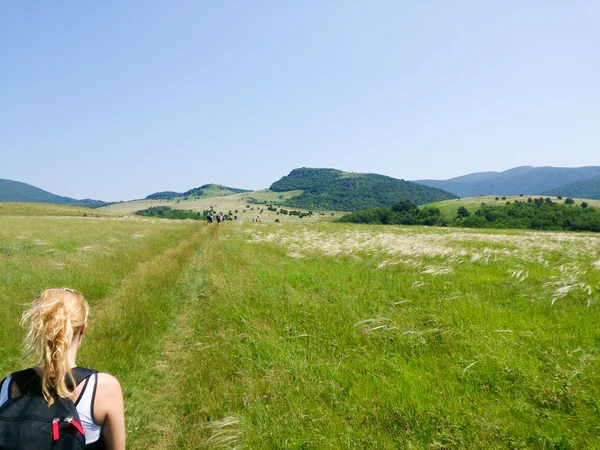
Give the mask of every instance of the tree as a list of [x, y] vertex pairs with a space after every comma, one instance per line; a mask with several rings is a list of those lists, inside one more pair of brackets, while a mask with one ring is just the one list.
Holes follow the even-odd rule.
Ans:
[[588, 207], [588, 203], [586, 202], [582, 202], [581, 205], [583, 208], [587, 208]]
[[394, 212], [410, 212], [415, 210], [416, 206], [411, 202], [407, 200], [401, 200], [394, 204], [391, 209]]
[[468, 211], [466, 207], [461, 205], [457, 210], [457, 217], [466, 217], [470, 216], [470, 212]]

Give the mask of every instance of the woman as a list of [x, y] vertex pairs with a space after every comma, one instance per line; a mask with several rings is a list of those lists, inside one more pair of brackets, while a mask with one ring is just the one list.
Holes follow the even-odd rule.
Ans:
[[[62, 288], [46, 290], [34, 301], [32, 305], [23, 315], [21, 322], [27, 329], [26, 348], [38, 357], [39, 361], [32, 374], [41, 386], [41, 392], [48, 405], [53, 405], [56, 396], [70, 399], [74, 402], [85, 432], [86, 449], [125, 449], [125, 431], [123, 398], [119, 380], [108, 374], [76, 368], [76, 359], [87, 326], [88, 304], [81, 294], [71, 289]], [[0, 391], [0, 407], [9, 399], [21, 396], [19, 386], [8, 377], [3, 382]], [[75, 383], [74, 371], [85, 373], [87, 377], [74, 387]]]

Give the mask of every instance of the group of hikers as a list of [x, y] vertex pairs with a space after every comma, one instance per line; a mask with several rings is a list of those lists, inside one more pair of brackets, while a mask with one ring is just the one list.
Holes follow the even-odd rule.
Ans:
[[220, 212], [216, 214], [214, 214], [211, 212], [207, 212], [206, 215], [207, 220], [207, 224], [209, 225], [213, 224], [215, 219], [216, 219], [217, 224], [219, 224], [224, 221], [229, 220], [231, 220], [231, 216], [229, 216], [225, 215]]

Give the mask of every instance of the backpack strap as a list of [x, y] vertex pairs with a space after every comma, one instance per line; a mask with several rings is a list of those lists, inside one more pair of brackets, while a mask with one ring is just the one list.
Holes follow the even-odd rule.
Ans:
[[[98, 371], [90, 369], [79, 367], [74, 367], [72, 371], [75, 381], [75, 386], [79, 385], [83, 381], [88, 378], [92, 375]], [[70, 388], [70, 380], [68, 376], [66, 378], [67, 387]]]
[[42, 395], [41, 384], [41, 379], [33, 368], [29, 368], [18, 372], [15, 372], [11, 374], [13, 382], [15, 383], [22, 395], [30, 395], [37, 396]]
[[[33, 368], [29, 368], [12, 374], [12, 379], [16, 384], [22, 395], [28, 395], [39, 396], [43, 395], [41, 385], [41, 378]], [[72, 371], [75, 381], [75, 386], [73, 386], [69, 377], [65, 375], [65, 382], [69, 390], [72, 390], [84, 380], [97, 372], [94, 370], [76, 367], [72, 369]]]
[[12, 382], [12, 377], [10, 376], [1, 381], [0, 384], [0, 406], [1, 406], [7, 401], [10, 399], [10, 389]]

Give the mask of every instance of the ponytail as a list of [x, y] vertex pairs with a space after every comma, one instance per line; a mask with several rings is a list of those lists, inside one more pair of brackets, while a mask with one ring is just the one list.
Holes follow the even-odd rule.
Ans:
[[[88, 304], [80, 293], [66, 288], [45, 290], [33, 303], [31, 307], [22, 315], [21, 324], [28, 328], [25, 343], [26, 350], [38, 357], [38, 364], [42, 370], [42, 394], [49, 405], [54, 404], [54, 396], [68, 397], [74, 388], [75, 382], [71, 368], [70, 351], [73, 338], [84, 326], [87, 318], [88, 310]], [[66, 382], [67, 376], [70, 381], [71, 389]]]

